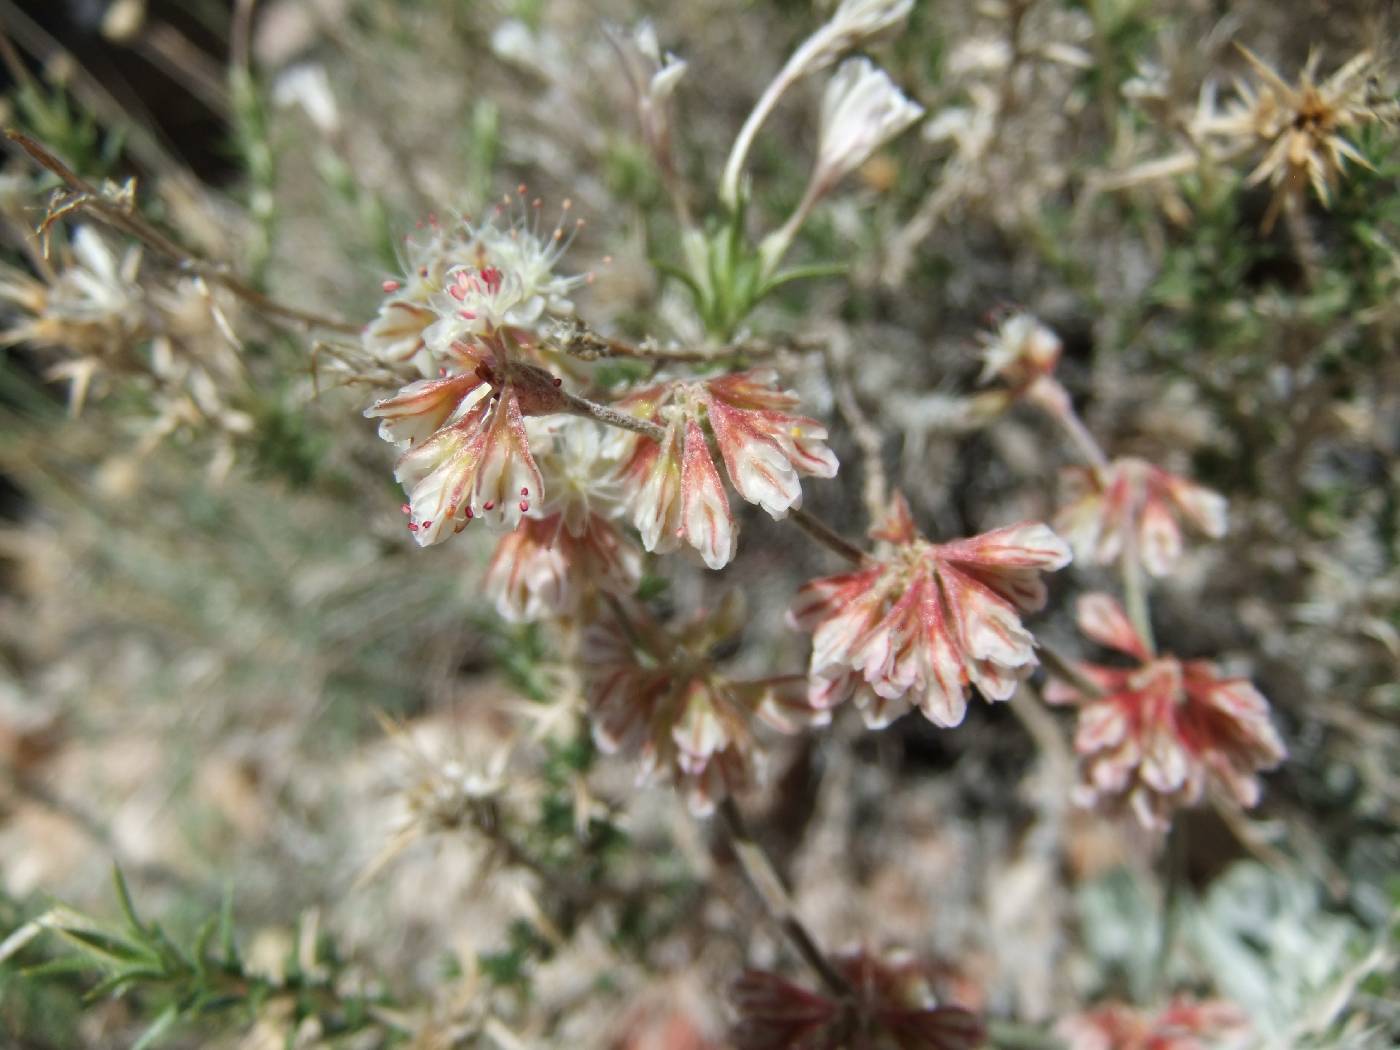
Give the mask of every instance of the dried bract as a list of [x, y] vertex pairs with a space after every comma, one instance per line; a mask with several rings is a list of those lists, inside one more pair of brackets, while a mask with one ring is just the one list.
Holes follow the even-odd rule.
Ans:
[[604, 752], [627, 754], [641, 760], [641, 780], [664, 776], [676, 781], [696, 815], [709, 815], [719, 800], [752, 784], [760, 772], [753, 722], [757, 718], [781, 732], [790, 732], [804, 724], [820, 724], [823, 715], [804, 704], [805, 684], [798, 676], [738, 682], [723, 675], [714, 668], [709, 651], [738, 628], [739, 610], [731, 604], [712, 616], [704, 613], [672, 633], [636, 609], [628, 613], [626, 622], [615, 616], [598, 620], [586, 631], [582, 653], [595, 741]]
[[889, 553], [847, 574], [813, 580], [800, 590], [789, 616], [793, 627], [813, 633], [811, 701], [817, 706], [830, 706], [853, 695], [872, 729], [886, 725], [914, 704], [936, 725], [955, 726], [965, 717], [968, 686], [974, 686], [990, 701], [1006, 700], [1037, 664], [1034, 639], [1021, 622], [1021, 613], [1041, 609], [1047, 594], [1038, 574], [1063, 568], [1070, 560], [1070, 548], [1044, 524], [1024, 523], [946, 544], [934, 544], [918, 534], [903, 495], [897, 495], [887, 518], [871, 535], [892, 545]]
[[1379, 109], [1371, 88], [1377, 63], [1369, 50], [1357, 54], [1321, 83], [1315, 78], [1320, 55], [1313, 51], [1294, 85], [1287, 83], [1276, 71], [1246, 47], [1239, 48], [1259, 80], [1258, 84], [1237, 83], [1239, 100], [1228, 112], [1202, 120], [1200, 130], [1263, 149], [1265, 155], [1246, 181], [1251, 185], [1267, 182], [1274, 188], [1274, 197], [1264, 222], [1268, 230], [1283, 205], [1299, 206], [1309, 185], [1323, 204], [1327, 205], [1349, 159], [1367, 168], [1371, 166], [1346, 136], [1357, 126], [1390, 115]]
[[983, 1043], [986, 1029], [975, 1015], [959, 1006], [937, 1004], [925, 967], [904, 954], [891, 954], [883, 957], [859, 950], [840, 954], [831, 961], [837, 973], [851, 985], [854, 995], [842, 999], [810, 990], [771, 972], [747, 970], [734, 985], [730, 995], [737, 1017], [730, 1036], [738, 1050], [837, 1050], [843, 1048], [917, 1050], [971, 1050]]

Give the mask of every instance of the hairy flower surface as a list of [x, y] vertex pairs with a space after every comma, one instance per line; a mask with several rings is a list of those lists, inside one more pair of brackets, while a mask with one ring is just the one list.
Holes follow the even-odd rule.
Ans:
[[392, 367], [410, 366], [426, 377], [436, 375], [439, 366], [424, 341], [424, 333], [439, 317], [429, 303], [444, 288], [448, 271], [475, 260], [476, 231], [466, 222], [430, 223], [425, 238], [405, 238], [403, 252], [403, 273], [401, 278], [383, 281], [385, 297], [375, 317], [362, 333], [363, 346], [374, 358]]
[[813, 419], [793, 414], [799, 403], [795, 394], [778, 388], [776, 374], [765, 368], [700, 381], [671, 383], [634, 392], [618, 404], [621, 409], [667, 428], [661, 443], [629, 435], [630, 450], [621, 469], [633, 519], [648, 550], [665, 553], [677, 549], [683, 541], [698, 550], [709, 567], [717, 570], [732, 560], [737, 546], [737, 528], [711, 452], [706, 423], [736, 493], [778, 519], [802, 504], [801, 476], [833, 477], [839, 464], [825, 443], [827, 430]]
[[1257, 87], [1242, 82], [1237, 85], [1239, 101], [1229, 113], [1206, 120], [1203, 130], [1262, 145], [1265, 154], [1246, 182], [1251, 185], [1268, 182], [1276, 191], [1265, 221], [1266, 229], [1276, 218], [1280, 207], [1289, 199], [1299, 204], [1309, 184], [1321, 202], [1326, 206], [1348, 160], [1370, 167], [1345, 134], [1362, 124], [1382, 117], [1371, 97], [1375, 57], [1367, 50], [1356, 55], [1321, 83], [1315, 78], [1320, 53], [1312, 52], [1295, 85], [1287, 83], [1276, 71], [1246, 47], [1240, 50], [1259, 79]]
[[[478, 399], [458, 417], [403, 453], [395, 468], [395, 476], [408, 493], [408, 527], [420, 546], [435, 544], [479, 517], [497, 527], [514, 528], [530, 508], [530, 500], [542, 497], [543, 480], [531, 452], [517, 393], [508, 385], [499, 396]], [[365, 413], [384, 415], [402, 396], [374, 406]]]
[[805, 705], [805, 682], [793, 676], [753, 681], [734, 681], [714, 670], [708, 651], [737, 629], [740, 612], [732, 605], [711, 616], [703, 613], [673, 634], [638, 611], [629, 615], [626, 625], [615, 617], [600, 619], [584, 635], [583, 654], [594, 740], [605, 753], [622, 753], [641, 760], [641, 780], [668, 775], [683, 791], [693, 812], [708, 816], [719, 800], [753, 783], [761, 769], [752, 727], [756, 717], [781, 732], [791, 732], [801, 724], [821, 724], [823, 716]]
[[1227, 528], [1227, 509], [1224, 497], [1185, 478], [1169, 473], [1141, 459], [1123, 456], [1100, 468], [1072, 468], [1066, 473], [1072, 492], [1071, 500], [1057, 515], [1053, 525], [1069, 540], [1080, 560], [1102, 565], [1111, 564], [1123, 555], [1128, 539], [1147, 570], [1155, 576], [1165, 576], [1172, 570], [1182, 551], [1181, 519], [1211, 539], [1223, 536]]
[[746, 971], [733, 986], [730, 998], [737, 1015], [731, 1036], [737, 1050], [875, 1050], [892, 1047], [901, 1050], [970, 1050], [982, 1044], [986, 1031], [977, 1016], [959, 1006], [937, 1004], [925, 968], [903, 954], [880, 957], [860, 950], [833, 957], [833, 967], [850, 985], [855, 995], [841, 1000], [805, 988], [775, 974], [757, 970]]
[[[437, 358], [450, 353], [452, 346], [498, 329], [509, 329], [517, 339], [525, 343], [546, 324], [571, 316], [575, 309], [568, 295], [586, 278], [582, 275], [562, 275], [554, 272], [582, 219], [572, 226], [566, 223], [572, 202], [564, 200], [559, 222], [548, 230], [541, 229], [540, 214], [542, 203], [537, 199], [524, 206], [525, 213], [503, 227], [491, 221], [475, 230], [472, 258], [448, 269], [442, 289], [429, 296], [429, 304], [437, 318], [424, 333], [424, 341]], [[503, 214], [512, 207], [512, 198], [506, 197], [496, 211]]]
[[983, 384], [997, 377], [1014, 388], [1024, 387], [1041, 376], [1051, 374], [1057, 365], [1063, 349], [1062, 342], [1053, 330], [1028, 313], [1017, 311], [1002, 319], [993, 332], [981, 335], [983, 368], [980, 379]]
[[553, 416], [527, 419], [526, 427], [548, 495], [533, 504], [518, 528], [501, 538], [489, 564], [483, 585], [503, 617], [513, 622], [577, 615], [597, 591], [626, 597], [634, 591], [640, 577], [641, 551], [610, 520], [620, 512], [616, 463], [606, 456], [599, 423], [574, 417]]
[[818, 156], [812, 179], [818, 196], [866, 161], [880, 148], [924, 116], [923, 107], [907, 98], [884, 71], [866, 58], [853, 58], [842, 64], [828, 83], [823, 101]]
[[565, 225], [570, 203], [565, 201], [561, 221], [550, 229], [542, 229], [540, 200], [524, 202], [522, 186], [516, 197], [506, 196], [487, 222], [476, 225], [465, 219], [442, 224], [432, 220], [426, 239], [406, 239], [403, 277], [383, 282], [386, 298], [362, 337], [365, 347], [375, 358], [391, 366], [411, 365], [427, 378], [451, 363], [461, 344], [504, 327], [526, 341], [544, 321], [573, 315], [570, 293], [585, 277], [554, 273], [570, 243], [574, 225]]
[[1245, 679], [1223, 677], [1211, 662], [1182, 661], [1171, 655], [1154, 655], [1115, 600], [1102, 593], [1082, 596], [1077, 607], [1078, 624], [1086, 637], [1137, 660], [1136, 667], [1120, 668], [1079, 663], [1076, 669], [1098, 692], [1092, 693], [1077, 684], [1053, 678], [1045, 693], [1048, 703], [1077, 705], [1080, 715], [1074, 744], [1081, 758], [1081, 786], [1076, 794], [1083, 805], [1127, 802], [1142, 825], [1163, 831], [1174, 809], [1199, 803], [1208, 782], [1216, 783], [1245, 808], [1256, 804], [1260, 793], [1257, 771], [1275, 768], [1286, 756], [1285, 747], [1271, 723], [1268, 701]]
[[1055, 1032], [1069, 1050], [1208, 1050], [1226, 1045], [1238, 1045], [1249, 1029], [1247, 1018], [1237, 1006], [1224, 1001], [1201, 1001], [1179, 998], [1160, 1011], [1152, 1013], [1122, 1004], [1106, 1004], [1064, 1019], [1057, 1024]]
[[853, 694], [871, 728], [884, 726], [915, 704], [935, 725], [956, 726], [964, 718], [969, 684], [990, 700], [1006, 700], [1037, 664], [1033, 639], [1019, 615], [1042, 608], [1046, 595], [1039, 573], [1061, 568], [1070, 561], [1070, 549], [1045, 524], [1025, 523], [945, 544], [931, 543], [917, 533], [906, 500], [897, 494], [889, 516], [871, 535], [893, 545], [888, 555], [846, 574], [814, 580], [800, 590], [789, 615], [792, 626], [814, 634], [810, 670], [813, 705], [830, 706]]

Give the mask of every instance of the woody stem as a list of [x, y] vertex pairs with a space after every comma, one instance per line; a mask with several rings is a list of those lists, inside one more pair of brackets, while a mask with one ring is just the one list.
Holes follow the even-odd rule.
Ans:
[[771, 918], [780, 928], [795, 950], [822, 980], [833, 994], [840, 998], [849, 998], [854, 994], [850, 984], [833, 966], [798, 916], [793, 903], [762, 847], [754, 840], [737, 806], [732, 799], [727, 798], [719, 805], [719, 812], [733, 850], [748, 881]]
[[183, 271], [223, 287], [261, 313], [307, 327], [316, 327], [351, 335], [359, 334], [360, 326], [310, 312], [278, 302], [232, 275], [223, 266], [195, 257], [138, 214], [111, 201], [97, 188], [73, 171], [40, 143], [19, 131], [8, 128], [4, 134], [40, 165], [61, 179], [78, 197], [71, 203], [140, 242], [177, 265]]

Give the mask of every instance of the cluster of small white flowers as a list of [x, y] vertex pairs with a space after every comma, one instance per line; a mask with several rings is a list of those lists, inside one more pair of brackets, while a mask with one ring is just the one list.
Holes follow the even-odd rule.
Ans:
[[[406, 238], [403, 276], [382, 282], [386, 297], [375, 320], [364, 330], [363, 345], [376, 359], [392, 367], [409, 365], [428, 378], [451, 366], [454, 346], [497, 328], [513, 329], [525, 337], [538, 332], [544, 322], [572, 316], [574, 307], [569, 295], [586, 277], [554, 272], [579, 223], [567, 224], [571, 201], [563, 201], [561, 220], [550, 229], [541, 229], [542, 201], [525, 201], [523, 185], [515, 197], [505, 196], [490, 220], [477, 226], [465, 218], [443, 224], [430, 218], [426, 239]], [[497, 223], [502, 215], [511, 215], [508, 222]]]

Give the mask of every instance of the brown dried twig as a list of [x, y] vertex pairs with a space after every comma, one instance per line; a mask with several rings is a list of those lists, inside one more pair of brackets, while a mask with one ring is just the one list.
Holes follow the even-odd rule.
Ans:
[[350, 335], [358, 335], [361, 326], [284, 304], [259, 291], [231, 273], [226, 267], [194, 256], [127, 205], [116, 201], [73, 171], [40, 143], [18, 130], [7, 129], [4, 134], [40, 165], [61, 179], [69, 190], [51, 210], [41, 227], [42, 233], [57, 220], [75, 211], [85, 211], [168, 259], [183, 271], [223, 287], [260, 313], [308, 328], [320, 328]]

